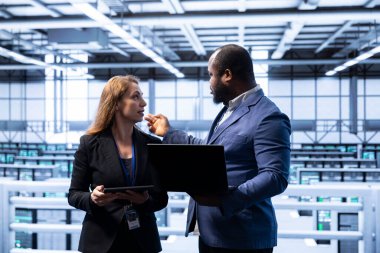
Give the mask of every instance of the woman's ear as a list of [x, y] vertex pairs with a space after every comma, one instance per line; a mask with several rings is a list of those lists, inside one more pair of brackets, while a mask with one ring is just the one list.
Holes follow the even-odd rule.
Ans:
[[115, 106], [115, 110], [118, 111], [120, 107], [121, 109], [122, 107], [122, 100], [121, 102], [120, 100], [116, 102]]

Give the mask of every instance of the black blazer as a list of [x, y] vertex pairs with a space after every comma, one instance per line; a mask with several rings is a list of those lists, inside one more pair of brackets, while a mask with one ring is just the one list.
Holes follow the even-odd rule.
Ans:
[[[83, 135], [80, 139], [80, 144], [75, 154], [74, 167], [68, 197], [68, 201], [70, 205], [86, 212], [81, 233], [79, 245], [79, 251], [87, 253], [104, 253], [109, 250], [116, 236], [124, 215], [125, 200], [117, 200], [105, 206], [100, 207], [93, 203], [90, 197], [90, 187], [92, 191], [97, 185], [103, 185], [106, 187], [118, 187], [127, 185], [120, 162], [117, 149], [115, 145], [111, 130], [108, 129], [101, 133], [96, 135]], [[134, 206], [139, 214], [140, 223], [141, 227], [132, 231], [137, 244], [144, 249], [144, 252], [153, 253], [162, 251], [154, 212], [164, 208], [167, 204], [168, 196], [166, 192], [159, 192], [155, 190], [149, 190], [150, 199], [143, 204]], [[151, 165], [148, 158], [147, 151], [147, 143], [162, 143], [159, 139], [145, 133], [134, 127], [133, 133], [135, 142], [136, 168], [136, 185], [153, 184], [151, 174]]]

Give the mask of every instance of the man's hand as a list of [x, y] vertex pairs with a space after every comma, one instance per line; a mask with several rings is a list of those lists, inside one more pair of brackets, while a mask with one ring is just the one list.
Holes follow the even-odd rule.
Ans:
[[151, 131], [152, 133], [162, 137], [169, 131], [170, 127], [169, 121], [168, 121], [167, 117], [161, 114], [154, 115], [150, 114], [148, 114], [143, 118], [149, 122], [147, 124], [149, 128], [150, 133]]

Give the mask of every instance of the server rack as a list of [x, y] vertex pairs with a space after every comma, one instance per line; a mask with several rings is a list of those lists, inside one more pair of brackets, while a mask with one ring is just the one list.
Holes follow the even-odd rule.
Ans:
[[[323, 169], [317, 168], [313, 169], [307, 168], [303, 168], [298, 171], [300, 185], [301, 184], [312, 184], [318, 182], [345, 182], [349, 183], [362, 182], [376, 182], [380, 183], [380, 169], [362, 169], [358, 168], [354, 169]], [[335, 213], [328, 210], [319, 210], [316, 214], [316, 221], [317, 229], [321, 231], [327, 231], [331, 230], [333, 215], [337, 220], [337, 224], [336, 224], [338, 231], [358, 231], [358, 214], [356, 213], [335, 212]], [[357, 241], [344, 240], [346, 241], [338, 241], [338, 253], [359, 253], [359, 247]], [[317, 202], [354, 203], [358, 203], [361, 201], [359, 197], [355, 196], [351, 197], [345, 197], [341, 198], [331, 197], [317, 197]], [[317, 240], [317, 243], [322, 244], [330, 244], [330, 240]]]

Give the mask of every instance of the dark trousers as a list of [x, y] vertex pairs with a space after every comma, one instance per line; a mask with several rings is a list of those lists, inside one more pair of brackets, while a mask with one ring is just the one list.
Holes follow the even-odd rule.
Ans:
[[143, 253], [143, 252], [139, 246], [134, 238], [134, 235], [129, 231], [127, 223], [125, 219], [124, 218], [121, 224], [120, 224], [118, 232], [116, 237], [112, 245], [110, 250], [106, 253]]
[[273, 252], [273, 248], [261, 249], [242, 250], [233, 249], [229, 249], [221, 248], [211, 247], [205, 244], [201, 238], [200, 236], [199, 238], [199, 253], [271, 253]]

